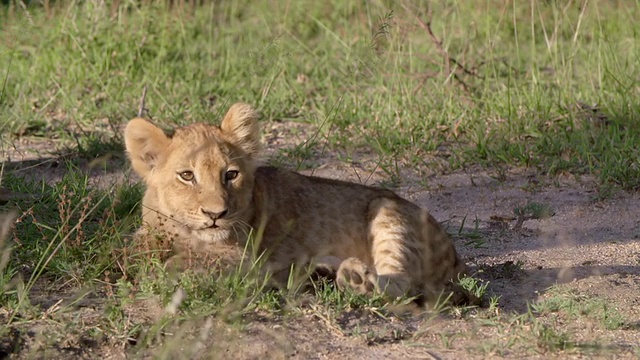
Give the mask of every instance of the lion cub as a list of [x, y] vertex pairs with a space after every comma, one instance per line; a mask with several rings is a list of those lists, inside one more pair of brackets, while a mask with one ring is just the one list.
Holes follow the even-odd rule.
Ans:
[[187, 248], [194, 253], [205, 253], [230, 244], [244, 247], [253, 229], [261, 249], [267, 255], [266, 268], [276, 279], [285, 280], [292, 265], [302, 266], [321, 262], [331, 265], [340, 287], [349, 286], [362, 293], [383, 292], [391, 297], [407, 295], [434, 302], [444, 290], [453, 294], [453, 302], [473, 302], [472, 297], [454, 282], [466, 269], [447, 234], [427, 211], [387, 190], [347, 182], [302, 175], [288, 170], [257, 166], [255, 162], [260, 147], [257, 114], [248, 104], [234, 104], [223, 119], [219, 127], [198, 122], [178, 129], [171, 135], [144, 119], [136, 118], [129, 122], [125, 131], [126, 148], [134, 169], [146, 183], [142, 214], [145, 227], [163, 233], [166, 238], [172, 240], [174, 252], [182, 252]]

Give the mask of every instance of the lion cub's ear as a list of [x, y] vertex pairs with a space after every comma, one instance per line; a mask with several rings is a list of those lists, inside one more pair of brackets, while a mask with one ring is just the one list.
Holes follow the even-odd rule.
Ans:
[[235, 103], [229, 110], [223, 119], [220, 127], [224, 134], [230, 137], [233, 143], [241, 148], [250, 156], [256, 156], [260, 149], [260, 140], [259, 127], [257, 122], [258, 114], [250, 105], [241, 103]]
[[141, 118], [136, 118], [129, 121], [124, 131], [126, 149], [132, 164], [133, 169], [142, 177], [146, 178], [153, 168], [159, 164], [164, 158], [168, 149], [171, 139], [165, 134], [163, 130], [146, 120]]

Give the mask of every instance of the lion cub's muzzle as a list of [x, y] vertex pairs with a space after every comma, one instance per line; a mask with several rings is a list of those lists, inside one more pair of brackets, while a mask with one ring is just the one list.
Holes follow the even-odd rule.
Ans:
[[218, 220], [222, 219], [222, 218], [228, 214], [228, 209], [225, 209], [221, 211], [213, 211], [200, 207], [200, 211], [209, 218], [205, 223], [205, 227], [208, 228], [218, 228], [220, 224]]

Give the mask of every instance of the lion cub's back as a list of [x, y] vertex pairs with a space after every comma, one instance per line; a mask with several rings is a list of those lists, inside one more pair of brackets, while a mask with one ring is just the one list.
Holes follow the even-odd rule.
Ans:
[[[370, 247], [367, 237], [369, 229], [371, 203], [376, 199], [387, 198], [419, 211], [417, 206], [401, 198], [391, 191], [342, 181], [302, 175], [291, 171], [269, 167], [259, 167], [256, 172], [254, 197], [256, 201], [257, 213], [256, 222], [261, 214], [269, 217], [264, 233], [266, 241], [277, 241], [282, 245], [281, 234], [287, 234], [292, 241], [286, 243], [293, 247], [297, 246], [318, 255], [355, 256], [367, 261], [371, 260]], [[292, 252], [302, 249], [290, 248]]]

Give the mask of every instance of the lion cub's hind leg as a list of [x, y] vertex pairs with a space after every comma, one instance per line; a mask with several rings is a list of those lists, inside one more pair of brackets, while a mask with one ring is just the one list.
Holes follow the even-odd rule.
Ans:
[[397, 199], [381, 198], [370, 203], [369, 217], [370, 221], [368, 237], [371, 245], [371, 252], [374, 268], [378, 278], [377, 287], [378, 291], [384, 292], [389, 296], [394, 298], [406, 295], [411, 296], [417, 295], [413, 279], [420, 279], [422, 275], [422, 248], [420, 244], [421, 239], [418, 225], [415, 220], [415, 216], [411, 213], [412, 209], [408, 209], [400, 204]]
[[350, 258], [342, 262], [338, 271], [337, 278], [339, 287], [349, 286], [361, 293], [370, 293], [374, 292], [383, 293], [392, 298], [396, 298], [405, 295], [413, 296], [417, 295], [412, 287], [412, 276], [420, 276], [421, 266], [418, 230], [413, 222], [414, 216], [405, 213], [406, 209], [402, 208], [394, 199], [380, 198], [370, 203], [368, 236], [373, 264], [366, 264], [362, 259]]

